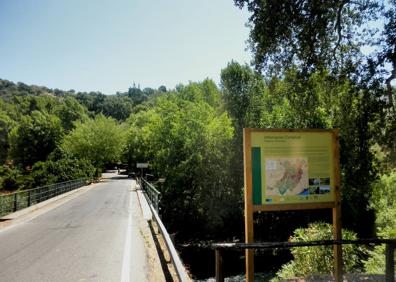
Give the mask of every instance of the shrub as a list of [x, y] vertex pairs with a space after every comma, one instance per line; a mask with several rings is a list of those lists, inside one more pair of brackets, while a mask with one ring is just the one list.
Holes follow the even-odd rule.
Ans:
[[[317, 247], [304, 247], [292, 248], [291, 251], [294, 258], [290, 263], [282, 266], [281, 270], [277, 273], [277, 277], [281, 279], [287, 279], [295, 277], [302, 277], [314, 274], [331, 274], [333, 271], [333, 246], [319, 246]], [[319, 240], [333, 240], [332, 225], [325, 223], [318, 222], [318, 223], [309, 224], [308, 228], [302, 228], [296, 229], [290, 241], [293, 242], [299, 242]], [[342, 247], [343, 253], [343, 263], [344, 271], [349, 271], [358, 265], [359, 261], [359, 256], [362, 252], [361, 248], [351, 245], [345, 245]], [[343, 239], [350, 240], [355, 240], [357, 237], [354, 232], [347, 230], [343, 230]]]
[[21, 186], [21, 179], [22, 175], [20, 169], [16, 168], [9, 167], [9, 166], [4, 165], [0, 167], [0, 190], [3, 189], [9, 191], [13, 191], [19, 189]]
[[67, 181], [76, 179], [81, 178], [93, 178], [95, 173], [95, 169], [92, 164], [88, 161], [83, 159], [79, 160], [75, 159], [61, 159], [57, 161], [38, 162], [33, 165], [30, 177], [32, 182], [31, 185], [33, 187], [37, 187], [45, 185]]
[[[376, 212], [376, 222], [377, 235], [383, 238], [387, 238], [388, 239], [396, 237], [396, 171], [383, 175], [382, 175], [379, 180], [373, 183], [373, 191], [370, 203], [370, 207]], [[385, 271], [385, 245], [381, 245], [376, 247], [371, 251], [369, 251], [369, 258], [364, 262], [365, 272], [372, 274], [383, 274]]]

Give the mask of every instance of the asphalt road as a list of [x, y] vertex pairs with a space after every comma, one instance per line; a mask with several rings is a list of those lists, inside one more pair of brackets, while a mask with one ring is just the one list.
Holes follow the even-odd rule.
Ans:
[[104, 281], [147, 281], [148, 267], [144, 239], [139, 228], [140, 209], [136, 194], [133, 190], [134, 182], [126, 178], [110, 178], [81, 195], [27, 222], [16, 225], [4, 230], [0, 230], [0, 281]]

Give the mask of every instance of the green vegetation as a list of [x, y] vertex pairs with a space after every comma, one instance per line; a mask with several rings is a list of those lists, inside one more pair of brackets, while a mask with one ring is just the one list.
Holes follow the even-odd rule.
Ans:
[[[120, 162], [127, 163], [134, 169], [136, 162], [150, 162], [150, 169], [155, 178], [166, 178], [162, 186], [161, 214], [169, 231], [177, 234], [178, 240], [220, 240], [243, 239], [243, 172], [242, 129], [246, 127], [275, 128], [340, 128], [340, 157], [341, 164], [343, 225], [350, 231], [344, 231], [344, 238], [396, 237], [395, 206], [396, 132], [395, 89], [391, 83], [396, 77], [395, 34], [396, 2], [391, 0], [383, 7], [380, 1], [310, 1], [234, 0], [237, 6], [247, 6], [252, 13], [249, 23], [251, 29], [250, 45], [255, 57], [254, 65], [256, 69], [231, 61], [220, 73], [221, 80], [219, 87], [210, 79], [166, 89], [163, 85], [156, 89], [132, 86], [127, 92], [108, 95], [98, 92], [85, 93], [34, 86], [0, 80], [0, 190], [12, 191], [82, 177], [97, 175], [107, 166], [113, 166]], [[302, 212], [263, 213], [255, 215], [256, 240], [285, 240], [291, 236], [295, 240], [330, 239], [329, 225], [308, 223], [329, 220], [323, 212]], [[320, 272], [331, 273], [330, 250], [326, 248], [316, 250], [300, 248], [292, 251], [295, 260], [283, 267], [278, 276], [283, 278]], [[368, 251], [366, 257], [357, 256], [356, 252], [345, 247], [347, 269], [364, 265], [366, 272], [383, 272], [383, 246]], [[370, 21], [378, 18], [384, 21], [384, 30], [380, 33], [370, 29]], [[363, 43], [372, 45], [376, 51], [368, 55], [359, 51]]]
[[226, 227], [228, 219], [241, 210], [228, 208], [237, 205], [240, 200], [240, 187], [232, 187], [229, 183], [231, 177], [229, 173], [230, 160], [228, 152], [233, 134], [233, 129], [228, 115], [219, 107], [220, 93], [212, 81], [207, 80], [201, 83], [193, 83], [186, 86], [180, 87], [178, 91], [168, 93], [158, 98], [154, 107], [148, 110], [139, 112], [128, 119], [130, 130], [128, 136], [129, 160], [133, 163], [150, 160], [151, 168], [157, 176], [167, 178], [162, 191], [162, 216], [171, 232], [181, 232], [181, 236], [206, 233], [213, 234]]
[[[333, 246], [319, 246], [317, 247], [304, 247], [292, 248], [293, 259], [290, 263], [283, 265], [281, 269], [277, 274], [277, 278], [286, 279], [293, 277], [304, 277], [310, 274], [333, 274]], [[291, 242], [299, 242], [323, 240], [333, 240], [332, 225], [324, 223], [316, 223], [314, 224], [309, 224], [307, 228], [299, 228], [295, 230], [293, 235], [290, 239]], [[363, 252], [362, 248], [351, 245], [345, 245], [342, 247], [343, 255], [343, 270], [348, 273], [348, 271], [355, 270], [359, 263], [359, 256], [361, 256]], [[354, 240], [358, 238], [355, 233], [348, 230], [343, 230], [343, 236], [345, 240]]]
[[24, 167], [32, 166], [35, 162], [46, 160], [47, 156], [56, 148], [56, 144], [62, 139], [63, 131], [59, 118], [53, 115], [35, 110], [28, 115], [23, 116], [16, 127], [13, 128], [9, 135], [10, 151], [10, 155], [13, 160]]
[[116, 164], [120, 158], [121, 153], [124, 145], [124, 136], [122, 128], [114, 119], [105, 117], [101, 113], [94, 118], [82, 123], [76, 123], [74, 129], [66, 136], [62, 139], [61, 149], [73, 157], [80, 160], [89, 160], [99, 171], [107, 164]]
[[[370, 207], [376, 211], [376, 219], [375, 223], [378, 237], [379, 236], [386, 239], [396, 238], [396, 172], [394, 171], [390, 173], [382, 175], [380, 179], [373, 183], [373, 194], [370, 203]], [[365, 268], [367, 273], [382, 274], [385, 270], [385, 262], [384, 258], [385, 252], [385, 245], [380, 245], [371, 250], [368, 260], [364, 262]]]

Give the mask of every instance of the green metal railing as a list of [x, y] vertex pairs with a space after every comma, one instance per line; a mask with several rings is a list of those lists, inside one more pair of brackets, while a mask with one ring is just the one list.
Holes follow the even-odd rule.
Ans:
[[44, 186], [26, 190], [16, 192], [4, 195], [0, 195], [0, 217], [1, 217], [41, 202], [59, 195], [81, 187], [87, 184], [88, 180], [84, 178], [63, 182]]
[[161, 234], [170, 257], [170, 260], [172, 263], [179, 281], [182, 282], [188, 282], [192, 281], [189, 277], [187, 273], [186, 269], [183, 264], [171, 238], [163, 223], [159, 214], [159, 209], [160, 197], [161, 193], [155, 188], [153, 184], [149, 182], [145, 179], [141, 177], [138, 177], [137, 180], [138, 185], [143, 189], [146, 198], [149, 204], [149, 207], [152, 213], [153, 219], [158, 227], [158, 232]]
[[159, 213], [160, 195], [161, 194], [153, 185], [143, 178], [141, 177], [140, 176], [137, 180], [138, 183], [140, 187], [141, 187], [148, 197], [151, 203], [155, 209], [157, 213]]

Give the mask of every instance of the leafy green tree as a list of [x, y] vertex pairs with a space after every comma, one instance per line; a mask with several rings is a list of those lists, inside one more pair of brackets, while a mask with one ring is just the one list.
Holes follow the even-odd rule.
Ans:
[[346, 1], [297, 1], [289, 0], [285, 1], [267, 0], [233, 0], [239, 8], [246, 6], [251, 14], [249, 21], [250, 30], [249, 44], [254, 56], [254, 64], [258, 69], [267, 71], [271, 69], [278, 72], [288, 69], [294, 65], [298, 65], [298, 69], [305, 73], [324, 70], [342, 70], [353, 62], [359, 61], [359, 48], [369, 38], [373, 31], [366, 25], [369, 21], [376, 18], [383, 7], [379, 1], [370, 0]]
[[228, 151], [233, 132], [230, 120], [226, 114], [209, 105], [205, 97], [212, 97], [212, 89], [205, 84], [194, 84], [179, 88], [178, 92], [174, 93], [167, 92], [167, 95], [158, 97], [154, 107], [131, 116], [129, 120], [130, 128], [127, 145], [131, 156], [137, 161], [149, 161], [153, 171], [157, 176], [166, 178], [162, 192], [162, 216], [171, 232], [179, 232], [179, 238], [198, 237], [208, 232], [213, 236], [223, 228], [227, 228], [226, 220], [241, 215], [238, 204], [240, 200], [240, 189], [230, 185], [229, 176], [229, 169], [231, 165]]
[[98, 169], [102, 169], [107, 164], [115, 164], [119, 160], [124, 144], [124, 132], [120, 125], [112, 118], [108, 118], [100, 114], [94, 119], [90, 119], [84, 122], [76, 123], [75, 128], [67, 135], [63, 138], [61, 145], [62, 149], [70, 155], [79, 159], [84, 159], [88, 160]]
[[162, 85], [158, 88], [158, 91], [163, 92], [167, 92], [167, 90], [166, 86]]
[[[242, 186], [243, 173], [242, 168], [242, 127], [278, 128], [340, 128], [341, 160], [342, 172], [342, 194], [344, 206], [344, 222], [351, 228], [363, 236], [373, 236], [372, 229], [366, 227], [368, 222], [374, 223], [374, 217], [372, 211], [366, 209], [371, 193], [370, 183], [375, 179], [377, 171], [374, 156], [371, 149], [382, 123], [382, 108], [380, 95], [374, 95], [372, 90], [362, 88], [349, 79], [337, 79], [332, 75], [324, 71], [313, 73], [307, 76], [301, 74], [297, 69], [293, 68], [285, 72], [282, 79], [274, 77], [265, 83], [263, 78], [248, 67], [232, 62], [222, 72], [222, 81], [223, 95], [226, 107], [232, 118], [236, 132], [233, 147], [234, 156], [233, 163], [237, 164], [234, 169], [235, 184]], [[362, 218], [366, 224], [362, 224]]]
[[36, 161], [45, 161], [47, 157], [56, 147], [57, 143], [61, 140], [63, 133], [60, 120], [56, 116], [48, 114], [44, 112], [37, 111], [33, 111], [30, 116], [23, 116], [19, 124], [14, 128], [12, 130], [10, 134], [10, 154], [15, 163], [21, 164], [25, 167], [33, 165]]
[[262, 123], [267, 127], [300, 128], [340, 128], [340, 156], [342, 175], [343, 221], [347, 227], [356, 231], [360, 236], [369, 237], [373, 235], [373, 229], [368, 227], [374, 223], [374, 215], [367, 207], [371, 194], [371, 182], [375, 180], [377, 172], [375, 158], [371, 149], [381, 124], [381, 99], [372, 94], [371, 90], [359, 88], [349, 79], [340, 80], [331, 75], [324, 72], [314, 73], [307, 77], [299, 75], [297, 70], [290, 70], [285, 73], [284, 79], [274, 79], [270, 82], [266, 105], [267, 110], [263, 117], [268, 121]]
[[132, 112], [133, 106], [133, 102], [125, 96], [106, 96], [106, 98], [104, 102], [103, 103], [103, 108], [102, 112], [105, 116], [109, 116], [119, 121], [123, 121], [125, 120], [129, 117]]
[[218, 89], [216, 85], [213, 81], [209, 79], [205, 79], [204, 81], [197, 83], [190, 83], [182, 87], [182, 90], [178, 92], [182, 99], [188, 100], [192, 102], [201, 102], [203, 101], [209, 104], [212, 108], [218, 109], [221, 105], [221, 94]]
[[263, 78], [257, 73], [256, 73], [247, 65], [243, 66], [233, 61], [226, 66], [226, 68], [221, 71], [221, 86], [223, 91], [223, 95], [227, 110], [233, 120], [233, 123], [237, 131], [237, 134], [240, 139], [244, 127], [261, 127], [261, 119], [264, 109], [264, 92], [265, 86]]
[[10, 118], [6, 113], [0, 112], [0, 165], [4, 164], [7, 159], [9, 147], [9, 140], [8, 136], [13, 124], [13, 122]]
[[88, 119], [87, 109], [80, 104], [78, 102], [74, 97], [67, 96], [53, 109], [54, 113], [58, 116], [61, 121], [63, 129], [68, 132], [74, 128], [74, 122], [79, 121], [84, 121]]
[[384, 29], [381, 40], [378, 41], [382, 43], [382, 49], [379, 53], [378, 58], [378, 64], [381, 66], [387, 63], [390, 65], [390, 70], [384, 70], [388, 75], [385, 80], [387, 91], [387, 95], [390, 107], [392, 108], [394, 115], [396, 110], [393, 95], [394, 97], [394, 89], [392, 86], [392, 81], [396, 79], [396, 15], [396, 1], [393, 0], [388, 1], [389, 9], [384, 11], [385, 22]]
[[264, 114], [264, 102], [265, 86], [263, 78], [246, 65], [243, 66], [233, 61], [226, 66], [221, 72], [221, 86], [224, 106], [231, 118], [235, 132], [233, 140], [232, 149], [230, 153], [232, 159], [231, 162], [235, 164], [232, 168], [231, 178], [234, 186], [242, 188], [243, 184], [243, 127], [262, 127], [263, 125], [261, 121]]
[[136, 87], [134, 83], [133, 87], [131, 87], [129, 88], [127, 93], [128, 97], [132, 99], [135, 105], [138, 104], [140, 104], [147, 100], [147, 94], [143, 92], [140, 88], [141, 87]]

